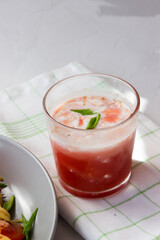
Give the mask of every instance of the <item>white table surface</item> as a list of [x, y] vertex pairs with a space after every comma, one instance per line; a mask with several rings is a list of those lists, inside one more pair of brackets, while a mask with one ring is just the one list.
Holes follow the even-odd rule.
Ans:
[[[141, 110], [156, 123], [160, 126], [160, 21], [160, 0], [34, 0], [0, 0], [0, 88], [11, 86], [28, 80], [37, 75], [63, 66], [73, 61], [79, 61], [95, 71], [115, 75], [123, 78], [135, 86], [142, 98]], [[55, 240], [66, 239], [82, 240], [82, 237], [77, 233], [59, 215], [57, 230]]]

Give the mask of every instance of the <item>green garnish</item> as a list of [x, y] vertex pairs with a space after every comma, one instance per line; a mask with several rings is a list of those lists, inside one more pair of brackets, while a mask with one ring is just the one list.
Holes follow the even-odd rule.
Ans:
[[[97, 116], [90, 119], [90, 120], [87, 127], [85, 128], [88, 129], [92, 129], [96, 127], [98, 123], [100, 118], [100, 114], [97, 114]], [[90, 109], [83, 109], [73, 110], [73, 109], [69, 111], [77, 112], [83, 115], [92, 115], [97, 113], [94, 112]]]
[[71, 110], [69, 111], [77, 112], [83, 115], [91, 115], [96, 114], [90, 109], [80, 109], [76, 110]]
[[0, 182], [0, 188], [4, 188], [8, 186], [3, 182]]
[[27, 223], [28, 222], [23, 214], [22, 215], [22, 224], [24, 228], [26, 227]]
[[90, 119], [90, 120], [87, 127], [85, 128], [88, 129], [92, 129], [96, 127], [98, 123], [100, 118], [100, 114], [97, 114], [97, 116]]
[[26, 240], [29, 240], [29, 233], [32, 227], [32, 225], [33, 225], [37, 214], [38, 208], [36, 208], [34, 212], [32, 214], [29, 220], [27, 222], [27, 219], [25, 218], [23, 214], [22, 215], [22, 224], [24, 229], [23, 230], [23, 234], [25, 234], [26, 238]]
[[13, 205], [15, 198], [15, 197], [13, 194], [10, 199], [6, 202], [4, 202], [3, 207], [4, 208], [8, 211], [10, 211]]
[[29, 232], [28, 232], [24, 230], [28, 222], [22, 213], [22, 221], [23, 229], [23, 233], [26, 237], [27, 240], [29, 240]]

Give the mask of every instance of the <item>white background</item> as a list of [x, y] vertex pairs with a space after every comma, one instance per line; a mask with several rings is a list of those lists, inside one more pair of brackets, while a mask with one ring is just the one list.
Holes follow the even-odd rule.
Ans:
[[[42, 73], [61, 67], [75, 60], [83, 63], [95, 72], [112, 74], [122, 78], [131, 83], [138, 91], [142, 98], [141, 109], [147, 116], [160, 126], [160, 0], [0, 0], [0, 88], [9, 87], [28, 80]], [[55, 239], [58, 240], [63, 239], [67, 240], [72, 239], [78, 240], [83, 239], [59, 216], [57, 232]]]

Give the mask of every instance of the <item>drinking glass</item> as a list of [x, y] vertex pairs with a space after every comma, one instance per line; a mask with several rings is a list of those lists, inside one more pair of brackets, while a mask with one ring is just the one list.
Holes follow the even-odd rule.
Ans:
[[[54, 158], [60, 182], [65, 189], [72, 194], [80, 197], [93, 198], [109, 196], [121, 190], [128, 182], [131, 174], [132, 156], [137, 123], [137, 119], [140, 102], [139, 95], [134, 87], [125, 81], [117, 77], [105, 74], [95, 74], [90, 73], [72, 76], [55, 83], [46, 93], [43, 100], [43, 105], [45, 113]], [[92, 96], [113, 97], [120, 100], [123, 103], [130, 109], [131, 114], [127, 119], [120, 123], [105, 128], [93, 129], [80, 129], [67, 126], [57, 121], [53, 116], [53, 114], [56, 110], [60, 106], [67, 101], [80, 96]]]

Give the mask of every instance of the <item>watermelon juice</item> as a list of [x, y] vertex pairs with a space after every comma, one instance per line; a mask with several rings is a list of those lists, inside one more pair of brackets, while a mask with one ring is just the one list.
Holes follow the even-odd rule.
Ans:
[[84, 150], [78, 151], [70, 151], [67, 147], [63, 147], [52, 140], [51, 142], [57, 168], [61, 183], [67, 190], [76, 195], [85, 197], [106, 196], [118, 191], [128, 182], [130, 175], [132, 160], [131, 156], [132, 156], [133, 147], [134, 139], [134, 132], [132, 135], [120, 143], [113, 147], [96, 150], [89, 149], [88, 151]]
[[101, 89], [89, 90], [84, 89], [83, 91], [77, 91], [76, 94], [67, 94], [67, 97], [61, 97], [59, 101], [55, 101], [56, 104], [51, 105], [50, 110], [48, 107], [49, 115], [49, 124], [51, 144], [56, 165], [60, 182], [65, 189], [76, 196], [94, 198], [108, 196], [117, 192], [127, 184], [131, 173], [132, 157], [136, 128], [137, 116], [133, 116], [133, 109], [131, 105], [127, 103], [121, 95], [114, 94], [114, 92], [105, 92]]

